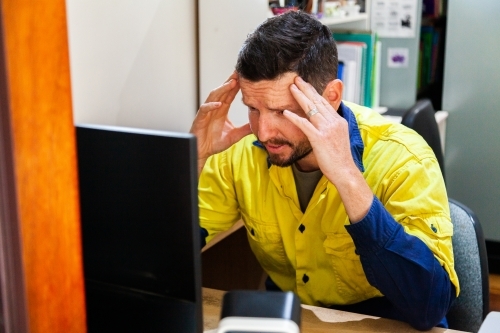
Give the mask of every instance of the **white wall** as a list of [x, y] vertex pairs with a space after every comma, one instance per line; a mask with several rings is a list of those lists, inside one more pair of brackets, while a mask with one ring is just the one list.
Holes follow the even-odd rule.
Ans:
[[446, 182], [449, 196], [462, 202], [476, 213], [480, 221], [486, 239], [500, 242], [500, 226], [499, 222], [500, 210], [499, 200], [500, 196], [500, 133], [499, 129], [500, 119], [500, 67], [498, 59], [500, 52], [500, 22], [497, 17], [500, 10], [500, 2], [496, 0], [473, 2], [465, 0], [455, 0], [448, 3], [443, 96], [443, 109], [448, 111], [445, 165], [446, 171]]
[[[234, 70], [238, 53], [249, 32], [251, 32], [268, 17], [270, 12], [268, 0], [249, 0], [245, 1], [231, 0], [199, 0], [199, 32], [200, 40], [199, 44], [200, 60], [200, 102], [204, 101], [212, 89], [221, 85]], [[229, 116], [234, 125], [242, 125], [248, 122], [248, 111], [241, 101], [241, 93], [239, 93], [231, 107]]]
[[196, 0], [191, 0], [66, 0], [67, 10], [74, 121], [78, 123], [103, 124], [187, 132], [197, 109], [196, 18]]

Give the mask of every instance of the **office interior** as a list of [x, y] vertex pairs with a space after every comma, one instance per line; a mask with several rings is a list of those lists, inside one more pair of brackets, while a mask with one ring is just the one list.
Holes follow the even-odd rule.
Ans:
[[[5, 156], [2, 172], [2, 247], [17, 249], [2, 255], [2, 311], [17, 314], [4, 322], [4, 326], [43, 332], [84, 332], [84, 295], [73, 291], [81, 287], [83, 273], [78, 259], [81, 254], [78, 225], [79, 216], [74, 144], [71, 129], [74, 124], [97, 124], [181, 132], [188, 132], [198, 106], [212, 88], [220, 84], [231, 72], [241, 43], [252, 29], [270, 15], [268, 0], [235, 1], [151, 0], [141, 2], [109, 0], [52, 0], [43, 5], [24, 1], [2, 0], [3, 41], [1, 58], [7, 67], [1, 69], [3, 99], [0, 108], [11, 112], [10, 118], [2, 115], [2, 152]], [[495, 110], [500, 103], [500, 68], [496, 55], [500, 53], [500, 24], [496, 16], [500, 9], [500, 2], [489, 0], [478, 3], [462, 0], [448, 1], [444, 22], [446, 29], [441, 93], [432, 97], [438, 110], [447, 111], [445, 151], [446, 184], [449, 196], [465, 204], [475, 212], [481, 223], [487, 243], [490, 274], [500, 274], [500, 228], [497, 222], [500, 211], [496, 198], [500, 197], [500, 176], [497, 170], [500, 154], [499, 113]], [[413, 39], [389, 40], [385, 45], [410, 49], [410, 66], [405, 69], [390, 69], [382, 62], [380, 105], [399, 109], [410, 108], [420, 97], [427, 97], [416, 88], [418, 39], [416, 35]], [[242, 105], [234, 105], [229, 114], [236, 124], [245, 122], [246, 111]], [[25, 281], [26, 291], [22, 287], [7, 290], [7, 281]], [[5, 226], [9, 219], [20, 221], [18, 226]], [[30, 311], [43, 314], [44, 319], [30, 315]], [[54, 76], [57, 80], [42, 80], [43, 75]], [[222, 281], [214, 279], [203, 282], [213, 285]], [[40, 150], [38, 144], [46, 144], [49, 150]], [[60, 323], [56, 328], [50, 326], [51, 320]], [[49, 94], [37, 93], [53, 87]], [[17, 296], [27, 292], [28, 296], [23, 300]], [[67, 166], [69, 171], [61, 171], [59, 165]], [[53, 146], [58, 139], [66, 144]], [[57, 194], [47, 184], [57, 186]], [[204, 257], [216, 256], [206, 251]], [[69, 290], [71, 299], [63, 297]], [[239, 243], [234, 237], [227, 242]], [[419, 11], [423, 3], [418, 0]], [[44, 272], [48, 266], [51, 274]]]

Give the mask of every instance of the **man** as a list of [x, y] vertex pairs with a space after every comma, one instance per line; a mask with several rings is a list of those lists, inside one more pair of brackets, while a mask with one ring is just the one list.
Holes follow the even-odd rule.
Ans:
[[[459, 291], [458, 279], [453, 266], [452, 233], [446, 190], [438, 163], [431, 149], [419, 135], [401, 125], [392, 124], [372, 110], [342, 101], [343, 83], [337, 79], [337, 51], [329, 29], [306, 13], [290, 12], [267, 20], [248, 37], [239, 54], [235, 71], [222, 86], [212, 91], [195, 118], [191, 131], [198, 138], [200, 223], [209, 242], [217, 233], [228, 229], [241, 218], [247, 230], [250, 246], [269, 277], [269, 286], [295, 292], [303, 303], [352, 311], [407, 321], [417, 329], [426, 330], [437, 325], [446, 327], [446, 313]], [[237, 128], [232, 125], [227, 116], [230, 105], [240, 88], [244, 104], [248, 106], [249, 124]]]

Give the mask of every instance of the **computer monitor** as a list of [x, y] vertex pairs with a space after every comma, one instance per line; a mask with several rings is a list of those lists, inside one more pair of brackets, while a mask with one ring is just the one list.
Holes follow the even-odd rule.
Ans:
[[197, 158], [195, 137], [189, 134], [96, 125], [76, 125], [83, 254], [88, 332], [156, 332], [201, 333], [203, 329], [202, 317], [200, 239], [197, 190]]

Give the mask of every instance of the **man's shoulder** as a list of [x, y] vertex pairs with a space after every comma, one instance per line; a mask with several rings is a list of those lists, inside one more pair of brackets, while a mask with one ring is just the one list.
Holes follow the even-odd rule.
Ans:
[[360, 134], [365, 144], [365, 148], [370, 148], [375, 145], [382, 145], [396, 149], [400, 149], [405, 150], [414, 155], [425, 158], [431, 150], [429, 146], [421, 136], [413, 130], [403, 125], [393, 118], [386, 118], [381, 114], [369, 108], [350, 103], [346, 103], [355, 115]]
[[372, 132], [378, 133], [380, 135], [391, 135], [402, 131], [405, 132], [406, 127], [405, 127], [395, 120], [391, 118], [385, 117], [380, 113], [370, 108], [358, 105], [353, 103], [345, 102], [346, 106], [352, 111], [356, 119], [356, 121], [360, 130], [369, 130]]

